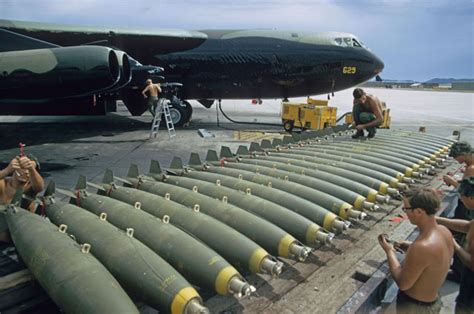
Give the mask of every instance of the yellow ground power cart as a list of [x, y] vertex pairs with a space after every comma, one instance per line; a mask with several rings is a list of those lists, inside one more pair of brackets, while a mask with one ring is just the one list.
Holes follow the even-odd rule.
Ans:
[[328, 101], [322, 100], [316, 100], [308, 98], [306, 103], [284, 102], [282, 104], [282, 118], [283, 126], [286, 131], [291, 132], [293, 128], [310, 129], [321, 129], [334, 126], [336, 125], [337, 113], [337, 108], [328, 106]]
[[[381, 125], [377, 128], [385, 129], [389, 129], [390, 127], [391, 122], [390, 109], [388, 108], [387, 107], [385, 102], [382, 102], [382, 106], [381, 106], [383, 121]], [[350, 124], [354, 121], [353, 120], [352, 114], [347, 114], [345, 117], [345, 122], [346, 124]]]

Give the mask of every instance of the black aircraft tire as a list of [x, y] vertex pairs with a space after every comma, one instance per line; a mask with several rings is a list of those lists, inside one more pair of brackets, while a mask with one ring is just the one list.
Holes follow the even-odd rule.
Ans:
[[182, 127], [187, 121], [186, 119], [187, 115], [184, 107], [179, 106], [181, 105], [174, 106], [174, 105], [169, 107], [171, 118], [173, 122], [174, 127]]
[[289, 120], [284, 120], [283, 123], [283, 127], [285, 130], [286, 131], [291, 133], [293, 129], [294, 123], [293, 121]]
[[193, 113], [193, 109], [189, 102], [187, 101], [182, 101], [182, 105], [183, 104], [186, 106], [182, 107], [185, 111], [185, 115], [186, 115], [185, 119], [185, 123], [189, 122], [191, 119]]

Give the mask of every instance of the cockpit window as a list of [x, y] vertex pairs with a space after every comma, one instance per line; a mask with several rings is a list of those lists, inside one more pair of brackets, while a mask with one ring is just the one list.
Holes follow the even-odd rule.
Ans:
[[352, 38], [335, 38], [334, 40], [337, 45], [344, 47], [351, 47], [353, 46], [352, 42]]
[[350, 47], [367, 48], [361, 41], [355, 38], [351, 37], [342, 37], [344, 38], [339, 37], [338, 38], [334, 38], [334, 43], [339, 46], [344, 47]]

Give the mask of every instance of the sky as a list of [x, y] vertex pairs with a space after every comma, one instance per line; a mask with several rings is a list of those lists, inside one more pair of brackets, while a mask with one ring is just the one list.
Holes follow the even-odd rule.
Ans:
[[276, 0], [231, 1], [221, 0], [23, 0], [0, 0], [0, 19], [8, 19], [68, 24], [127, 27], [140, 27], [191, 29], [208, 29], [219, 28], [242, 29], [262, 28], [286, 30], [325, 31], [351, 32], [364, 42], [372, 51], [384, 61], [385, 67], [381, 77], [388, 79], [408, 79], [424, 81], [434, 78], [474, 78], [474, 0]]

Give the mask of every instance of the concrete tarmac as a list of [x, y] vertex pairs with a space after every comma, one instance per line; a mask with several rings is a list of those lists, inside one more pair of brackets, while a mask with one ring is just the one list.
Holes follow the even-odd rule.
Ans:
[[[131, 163], [137, 164], [142, 172], [147, 172], [151, 158], [158, 160], [163, 168], [168, 167], [173, 157], [179, 156], [186, 164], [191, 152], [197, 152], [203, 160], [208, 149], [218, 150], [224, 145], [235, 151], [238, 146], [267, 138], [283, 137], [284, 133], [282, 127], [231, 123], [214, 107], [207, 109], [192, 101], [194, 111], [193, 118], [188, 127], [177, 130], [175, 138], [169, 139], [167, 129], [160, 129], [157, 139], [149, 139], [152, 116], [148, 113], [139, 117], [131, 117], [123, 105], [118, 105], [118, 112], [101, 117], [0, 117], [0, 169], [19, 153], [18, 142], [26, 143], [26, 152], [37, 157], [42, 165], [41, 171], [46, 180], [54, 180], [57, 186], [64, 189], [72, 189], [79, 175], [85, 175], [90, 182], [100, 182], [105, 169], [110, 167], [116, 176], [125, 176]], [[385, 258], [376, 243], [376, 234], [387, 230], [406, 229], [411, 232], [409, 226], [401, 226], [385, 221], [390, 212], [372, 215], [368, 222], [338, 238], [334, 250], [323, 249], [323, 257], [314, 258], [283, 277], [272, 281], [268, 277], [260, 292], [260, 296], [237, 304], [217, 298], [211, 298], [207, 304], [212, 308], [224, 310], [280, 312], [334, 312], [345, 302], [338, 300], [319, 306], [314, 305], [315, 300], [326, 300], [343, 286], [346, 290], [339, 297], [349, 296], [361, 284], [351, 277], [356, 266], [363, 272], [374, 271]], [[416, 131], [421, 126], [426, 127], [428, 133], [448, 137], [454, 129], [461, 131], [461, 138], [474, 145], [474, 93], [453, 93], [367, 89], [368, 93], [374, 94], [386, 102], [392, 113], [392, 129]], [[253, 105], [247, 100], [229, 100], [222, 103], [223, 110], [235, 120], [250, 122], [280, 123], [281, 105], [279, 100], [264, 100], [263, 105]], [[331, 100], [330, 105], [338, 107], [338, 115], [350, 110], [352, 102], [352, 89], [336, 93], [336, 97]], [[214, 137], [203, 138], [198, 133], [198, 129], [206, 129]], [[334, 278], [339, 278], [340, 285], [326, 283]], [[249, 279], [253, 283], [263, 281], [256, 276]], [[311, 263], [320, 267], [316, 271], [310, 267]], [[336, 290], [325, 291], [324, 285]], [[290, 101], [305, 101], [304, 97]], [[348, 255], [341, 254], [346, 249]]]
[[[6, 163], [19, 153], [18, 142], [26, 143], [26, 152], [35, 155], [44, 165], [42, 172], [63, 187], [72, 187], [79, 174], [86, 175], [89, 180], [98, 180], [106, 167], [112, 168], [119, 177], [125, 175], [130, 163], [137, 163], [142, 170], [148, 169], [150, 159], [156, 159], [166, 168], [175, 155], [187, 162], [190, 152], [198, 152], [203, 159], [208, 149], [219, 149], [223, 144], [235, 149], [240, 145], [266, 138], [281, 137], [284, 133], [281, 127], [243, 124], [236, 124], [229, 121], [214, 106], [209, 110], [193, 102], [194, 111], [192, 120], [187, 128], [178, 129], [176, 138], [169, 140], [166, 129], [160, 129], [157, 139], [149, 140], [149, 135], [152, 117], [147, 113], [139, 117], [132, 117], [123, 105], [118, 105], [118, 112], [106, 116], [90, 117], [77, 117], [73, 116], [59, 117], [0, 117], [0, 162]], [[474, 93], [452, 93], [375, 89], [367, 89], [368, 93], [374, 94], [387, 103], [392, 115], [392, 129], [398, 129], [416, 131], [421, 126], [425, 126], [428, 133], [444, 136], [450, 136], [453, 130], [461, 131], [461, 139], [474, 143]], [[222, 105], [224, 111], [234, 120], [249, 122], [280, 123], [281, 103], [277, 100], [264, 100], [263, 105], [253, 105], [247, 100], [226, 100]], [[338, 115], [350, 110], [352, 101], [351, 90], [339, 91], [329, 104], [338, 107]], [[215, 136], [207, 138], [200, 137], [197, 131], [204, 128]], [[290, 101], [305, 101], [304, 97]]]

